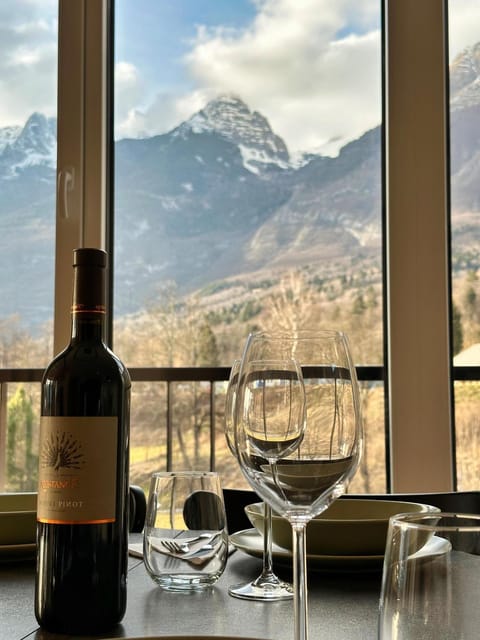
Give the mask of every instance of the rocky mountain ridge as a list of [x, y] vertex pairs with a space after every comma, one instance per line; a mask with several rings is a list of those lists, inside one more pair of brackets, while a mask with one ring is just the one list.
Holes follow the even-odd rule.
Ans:
[[[310, 153], [300, 165], [291, 157], [284, 141], [274, 132], [265, 116], [250, 109], [238, 96], [220, 96], [170, 132], [148, 138], [118, 140], [115, 145], [116, 306], [118, 314], [136, 311], [155, 297], [160, 282], [175, 281], [182, 292], [189, 292], [235, 276], [257, 277], [307, 265], [319, 273], [374, 259], [378, 261], [381, 238], [381, 130], [379, 126], [346, 145], [335, 158]], [[52, 306], [52, 254], [54, 243], [56, 120], [34, 113], [23, 128], [9, 127], [0, 130], [0, 268], [4, 283], [0, 315], [5, 316], [18, 312], [30, 323], [47, 318]], [[451, 134], [453, 226], [455, 237], [471, 249], [480, 242], [480, 229], [475, 217], [480, 209], [480, 44], [453, 62], [451, 82], [452, 93]], [[35, 313], [26, 311], [24, 291], [32, 291], [27, 308], [34, 302]]]

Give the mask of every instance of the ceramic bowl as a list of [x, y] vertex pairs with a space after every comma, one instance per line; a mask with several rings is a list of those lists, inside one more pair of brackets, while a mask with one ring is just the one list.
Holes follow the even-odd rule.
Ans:
[[[324, 512], [308, 523], [306, 545], [307, 553], [313, 555], [334, 555], [339, 556], [384, 555], [389, 518], [398, 513], [440, 512], [438, 508], [429, 505], [411, 502], [367, 499], [353, 499], [343, 498], [336, 501]], [[272, 518], [272, 540], [280, 547], [292, 550], [292, 536], [291, 527], [287, 520], [275, 513]], [[246, 506], [245, 511], [252, 525], [263, 535], [263, 503], [255, 503]]]
[[37, 493], [4, 493], [0, 495], [0, 546], [27, 544], [35, 543], [36, 533], [36, 519], [37, 497]]

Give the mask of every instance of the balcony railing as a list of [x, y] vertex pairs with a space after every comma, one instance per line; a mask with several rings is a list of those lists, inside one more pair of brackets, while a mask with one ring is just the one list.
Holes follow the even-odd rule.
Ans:
[[[158, 382], [166, 384], [166, 405], [165, 410], [166, 432], [166, 470], [172, 469], [173, 434], [172, 397], [174, 385], [183, 382], [201, 382], [208, 384], [209, 394], [208, 408], [209, 418], [209, 437], [210, 441], [209, 464], [210, 469], [215, 469], [215, 445], [216, 419], [219, 409], [216, 405], [216, 384], [227, 382], [230, 372], [230, 367], [133, 367], [129, 369], [134, 389], [136, 383]], [[39, 368], [31, 369], [0, 369], [0, 492], [5, 487], [6, 477], [6, 453], [8, 414], [8, 385], [14, 383], [41, 383], [44, 370]], [[357, 373], [359, 381], [366, 383], [384, 382], [384, 369], [380, 366], [357, 366]], [[470, 366], [453, 368], [453, 378], [457, 381], [480, 381], [480, 367]]]

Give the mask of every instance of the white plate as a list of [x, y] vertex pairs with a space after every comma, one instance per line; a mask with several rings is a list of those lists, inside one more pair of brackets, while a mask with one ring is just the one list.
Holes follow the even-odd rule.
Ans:
[[31, 544], [7, 545], [0, 545], [0, 563], [6, 563], [26, 560], [34, 558], [36, 553], [36, 543], [29, 543]]
[[[383, 566], [384, 555], [329, 556], [325, 555], [314, 555], [308, 554], [307, 561], [309, 569], [320, 571], [343, 571], [347, 572], [364, 571], [380, 571]], [[239, 549], [252, 556], [261, 558], [263, 554], [263, 538], [256, 529], [247, 529], [235, 533], [230, 536], [231, 543]], [[420, 553], [424, 557], [445, 553], [450, 549], [450, 544], [442, 538], [433, 537]], [[290, 551], [273, 544], [272, 549], [273, 559], [282, 564], [291, 565], [292, 555]]]

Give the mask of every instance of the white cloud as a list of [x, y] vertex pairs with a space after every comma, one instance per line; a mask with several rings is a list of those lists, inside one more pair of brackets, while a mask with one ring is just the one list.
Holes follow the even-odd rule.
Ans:
[[[375, 1], [358, 3], [354, 0], [265, 0], [257, 3], [259, 12], [250, 27], [241, 33], [221, 29], [211, 30], [200, 27], [186, 60], [193, 81], [199, 86], [220, 92], [231, 91], [241, 96], [250, 106], [266, 115], [275, 131], [285, 139], [291, 150], [319, 148], [338, 150], [338, 140], [345, 142], [379, 123], [381, 118], [379, 3]], [[358, 33], [349, 31], [353, 14], [361, 28]], [[334, 144], [327, 144], [333, 139], [338, 139]]]
[[[143, 132], [164, 132], [174, 127], [201, 107], [208, 98], [218, 93], [230, 91], [240, 95], [250, 106], [266, 115], [275, 131], [284, 138], [292, 151], [310, 149], [336, 153], [341, 145], [379, 123], [381, 118], [380, 36], [379, 25], [380, 3], [376, 0], [291, 0], [253, 0], [258, 12], [252, 23], [243, 30], [198, 26], [197, 34], [184, 58], [185, 68], [195, 90], [178, 97], [162, 92], [137, 112], [130, 112], [129, 125], [132, 135], [139, 124]], [[477, 0], [456, 0], [450, 3], [451, 56], [468, 45], [479, 41], [480, 5]]]
[[456, 0], [449, 3], [449, 30], [450, 36], [449, 40], [450, 44], [450, 60], [452, 60], [464, 49], [468, 46], [473, 45], [480, 41], [480, 5], [478, 0]]
[[[179, 84], [182, 88], [174, 93], [169, 84], [146, 79], [143, 69], [130, 63], [127, 57], [116, 65], [116, 136], [149, 135], [168, 131], [203, 107], [206, 101], [221, 92], [232, 91], [241, 96], [250, 106], [266, 115], [275, 131], [284, 137], [292, 152], [298, 149], [320, 149], [334, 153], [341, 144], [380, 123], [380, 34], [378, 29], [380, 4], [378, 0], [273, 0], [252, 0], [257, 10], [254, 20], [244, 29], [210, 28], [200, 25], [183, 59], [185, 76]], [[57, 0], [1, 0], [0, 8], [0, 125], [23, 124], [34, 109], [53, 116], [56, 110], [56, 90]], [[467, 45], [479, 42], [480, 8], [479, 0], [456, 0], [450, 4], [451, 57]]]
[[[153, 99], [142, 104], [131, 99], [132, 93], [128, 93], [127, 99], [123, 103], [122, 107], [117, 106], [115, 134], [117, 138], [128, 137], [144, 137], [164, 133], [171, 130], [187, 119], [194, 113], [203, 108], [208, 100], [214, 97], [214, 94], [200, 90], [182, 94], [173, 93], [166, 91], [156, 93]], [[118, 90], [116, 87], [116, 105], [120, 105], [122, 101]]]
[[138, 125], [138, 131], [167, 131], [205, 105], [206, 100], [220, 93], [232, 92], [242, 97], [250, 107], [263, 113], [269, 120], [274, 130], [285, 139], [291, 151], [322, 148], [324, 152], [336, 152], [341, 144], [380, 123], [380, 60], [379, 3], [375, 0], [361, 2], [361, 14], [356, 0], [256, 0], [258, 12], [250, 27], [240, 30], [221, 28], [209, 29], [200, 25], [184, 59], [185, 68], [194, 90], [179, 97], [158, 94], [149, 106], [131, 112], [118, 129], [117, 135], [128, 128], [132, 135]]
[[0, 91], [2, 98], [0, 105], [0, 126], [16, 124], [24, 124], [33, 111], [39, 111], [49, 116], [56, 114], [57, 77], [57, 4], [52, 0], [41, 3], [35, 0], [3, 0], [0, 4]]

